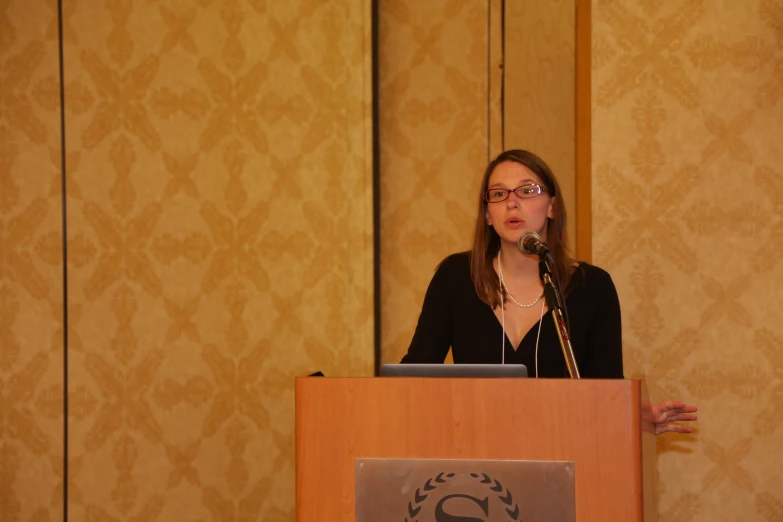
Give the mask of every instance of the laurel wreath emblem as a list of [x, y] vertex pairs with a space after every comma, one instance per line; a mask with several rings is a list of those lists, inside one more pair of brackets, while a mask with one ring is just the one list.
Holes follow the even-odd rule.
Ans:
[[436, 489], [438, 485], [447, 482], [447, 480], [454, 477], [454, 473], [441, 472], [436, 477], [427, 479], [422, 488], [417, 488], [414, 498], [414, 501], [408, 503], [408, 516], [405, 517], [404, 522], [416, 522], [415, 519], [421, 510], [421, 503], [427, 499], [429, 493]]
[[[420, 512], [422, 508], [421, 504], [427, 499], [430, 493], [436, 489], [440, 485], [455, 477], [455, 473], [440, 472], [437, 476], [429, 478], [421, 488], [417, 488], [413, 500], [409, 502], [407, 508], [408, 512], [403, 522], [417, 522], [416, 518]], [[519, 516], [520, 512], [518, 504], [514, 503], [512, 493], [497, 480], [492, 478], [484, 473], [479, 474], [471, 473], [470, 476], [477, 479], [482, 484], [486, 485], [492, 492], [497, 494], [497, 498], [507, 507], [505, 508], [511, 522], [521, 522]]]
[[[503, 504], [507, 505], [506, 511], [511, 521], [517, 522], [519, 519], [520, 510], [518, 504], [514, 503], [511, 492], [506, 487], [505, 489], [498, 480], [494, 480], [486, 474], [482, 473], [481, 476], [471, 472], [471, 476], [479, 480], [483, 484], [495, 484], [491, 486], [488, 486], [491, 491], [497, 493], [498, 498]], [[513, 504], [513, 509], [510, 508]]]

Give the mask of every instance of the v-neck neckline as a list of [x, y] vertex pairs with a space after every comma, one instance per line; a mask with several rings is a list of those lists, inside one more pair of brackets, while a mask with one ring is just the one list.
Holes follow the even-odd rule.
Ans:
[[496, 324], [500, 327], [503, 334], [506, 342], [513, 352], [518, 353], [518, 352], [525, 340], [531, 333], [535, 328], [536, 330], [543, 319], [543, 315], [546, 315], [546, 309], [540, 317], [521, 338], [519, 344], [515, 347], [508, 336], [501, 320], [495, 313], [493, 309], [488, 306], [487, 307], [489, 311], [495, 320]]

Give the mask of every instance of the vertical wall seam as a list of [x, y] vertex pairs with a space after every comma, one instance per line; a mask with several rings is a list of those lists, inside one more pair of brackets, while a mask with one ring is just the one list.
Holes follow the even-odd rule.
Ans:
[[67, 228], [66, 161], [65, 108], [64, 63], [63, 18], [62, 0], [58, 0], [57, 5], [59, 76], [61, 152], [61, 197], [62, 219], [62, 252], [63, 274], [63, 476], [62, 480], [63, 488], [63, 521], [68, 522], [68, 480], [69, 476], [68, 463], [68, 330], [68, 277], [67, 254]]
[[371, 51], [372, 85], [372, 158], [373, 163], [372, 178], [373, 194], [372, 199], [373, 211], [373, 268], [374, 310], [374, 375], [378, 376], [382, 359], [381, 346], [381, 230], [380, 163], [380, 131], [379, 108], [379, 85], [378, 4], [379, 0], [371, 0], [371, 37], [372, 47]]
[[506, 151], [505, 138], [505, 86], [506, 58], [505, 54], [506, 48], [506, 22], [505, 18], [506, 10], [506, 0], [502, 0], [501, 5], [501, 68], [500, 91], [500, 118], [501, 140], [501, 151]]

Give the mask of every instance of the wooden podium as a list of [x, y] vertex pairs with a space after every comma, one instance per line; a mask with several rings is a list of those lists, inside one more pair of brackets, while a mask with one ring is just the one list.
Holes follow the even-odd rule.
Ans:
[[301, 522], [355, 522], [355, 458], [452, 459], [574, 461], [575, 514], [577, 522], [651, 522], [656, 520], [655, 501], [656, 462], [655, 447], [646, 389], [642, 380], [488, 379], [456, 378], [342, 378], [306, 377], [296, 379], [296, 521]]

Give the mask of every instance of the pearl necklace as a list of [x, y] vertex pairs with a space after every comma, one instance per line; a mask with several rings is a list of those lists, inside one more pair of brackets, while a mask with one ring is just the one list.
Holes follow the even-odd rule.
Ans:
[[515, 300], [515, 299], [509, 291], [504, 281], [501, 262], [500, 257], [500, 249], [497, 256], [498, 270], [499, 276], [502, 288], [506, 293], [510, 300], [516, 305], [523, 308], [529, 308], [534, 306], [542, 297], [544, 293], [544, 289], [542, 288], [540, 293], [534, 301], [528, 304], [522, 304]]

